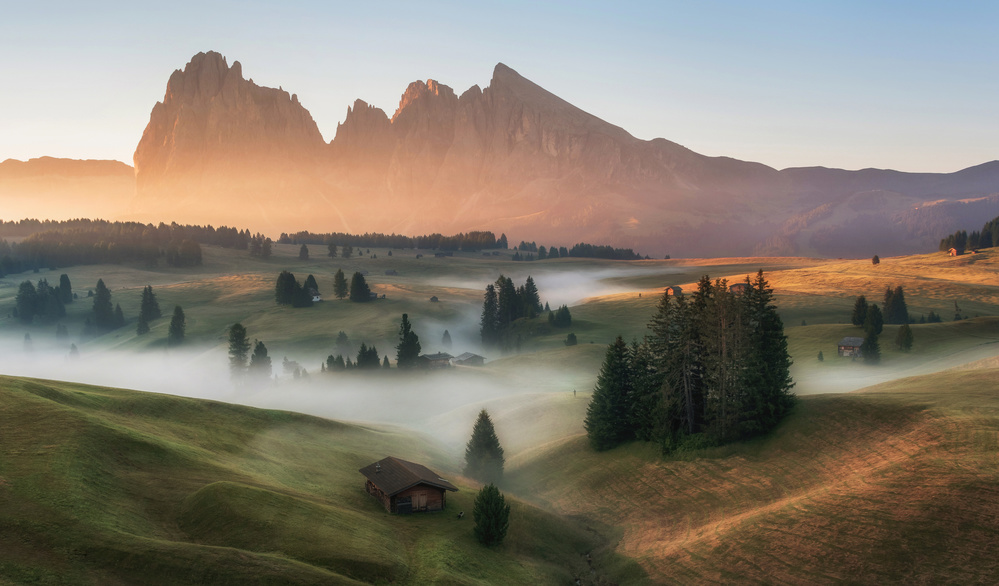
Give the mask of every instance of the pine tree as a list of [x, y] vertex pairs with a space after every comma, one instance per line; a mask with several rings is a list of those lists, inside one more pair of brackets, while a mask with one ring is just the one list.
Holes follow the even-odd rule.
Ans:
[[330, 243], [327, 245], [328, 249], [328, 256], [331, 258], [335, 258], [338, 256], [337, 253], [337, 245], [333, 243]]
[[388, 355], [386, 354], [383, 361], [382, 366], [383, 369], [389, 369], [391, 368]]
[[294, 275], [286, 270], [280, 273], [275, 284], [275, 299], [278, 304], [287, 305], [291, 305], [295, 303], [297, 297], [296, 290], [300, 288]]
[[628, 348], [620, 335], [608, 349], [591, 398], [584, 423], [591, 446], [598, 451], [610, 449], [629, 439], [632, 435], [629, 420], [629, 396], [633, 390], [631, 373], [628, 361]]
[[466, 445], [464, 475], [486, 483], [494, 484], [501, 481], [503, 474], [505, 461], [503, 448], [501, 447], [492, 422], [486, 410], [482, 408], [473, 427], [471, 436]]
[[299, 260], [309, 260], [309, 250], [306, 244], [303, 243], [300, 248], [299, 253]]
[[448, 330], [445, 330], [442, 339], [442, 346], [446, 349], [452, 349], [452, 342], [451, 337]]
[[248, 356], [250, 348], [250, 343], [247, 337], [247, 331], [239, 322], [230, 327], [228, 335], [228, 351], [230, 367], [231, 372], [234, 378], [240, 378], [246, 369]]
[[897, 348], [904, 352], [909, 352], [911, 349], [913, 344], [914, 338], [912, 331], [908, 323], [904, 323], [899, 329], [896, 338], [895, 343]]
[[105, 285], [101, 278], [96, 285], [93, 304], [94, 322], [98, 330], [103, 332], [112, 330], [115, 326], [115, 315], [114, 308], [111, 302], [111, 292]]
[[877, 304], [871, 304], [868, 308], [867, 315], [864, 324], [865, 333], [876, 335], [880, 335], [883, 330], [884, 319], [881, 311]]
[[143, 290], [140, 306], [140, 317], [145, 316], [147, 323], [161, 317], [162, 315], [158, 302], [151, 286], [147, 285]]
[[403, 313], [399, 333], [399, 343], [396, 348], [397, 350], [397, 356], [396, 360], [397, 368], [404, 369], [417, 367], [417, 360], [422, 349], [417, 334], [413, 331], [410, 323], [408, 319], [408, 315]]
[[272, 240], [269, 238], [265, 238], [262, 243], [261, 253], [261, 257], [265, 259], [270, 257], [272, 253]]
[[251, 356], [248, 370], [251, 374], [260, 379], [269, 379], [272, 373], [272, 366], [271, 359], [268, 355], [266, 347], [262, 341], [256, 340], [255, 344], [252, 356]]
[[541, 304], [538, 290], [532, 277], [528, 276], [525, 283], [523, 291], [523, 303], [525, 308], [522, 314], [528, 317], [533, 317], [540, 313], [543, 309]]
[[352, 277], [350, 283], [350, 288], [349, 299], [353, 302], [367, 302], [371, 300], [370, 290], [363, 276], [360, 272], [355, 272]]
[[61, 300], [65, 304], [71, 303], [73, 300], [72, 286], [69, 278], [67, 274], [61, 274], [60, 277], [59, 292]]
[[864, 295], [860, 295], [856, 299], [851, 320], [852, 324], [856, 326], [863, 326], [867, 316], [868, 305]]
[[869, 331], [860, 349], [861, 354], [865, 363], [871, 364], [875, 364], [879, 362], [881, 356], [880, 347], [878, 339], [878, 335]]
[[180, 345], [184, 340], [186, 332], [186, 317], [181, 307], [177, 305], [174, 310], [168, 330], [168, 345]]
[[473, 509], [473, 517], [475, 524], [473, 532], [479, 542], [487, 546], [493, 546], [501, 544], [508, 532], [509, 524], [510, 506], [505, 503], [505, 498], [493, 484], [487, 484], [477, 494]]
[[319, 291], [318, 284], [313, 274], [309, 274], [305, 282], [304, 287], [307, 293], [311, 293], [311, 291], [315, 291], [318, 295]]
[[119, 328], [125, 326], [125, 318], [122, 310], [119, 303], [115, 305], [114, 320], [114, 324], [115, 328]]
[[334, 295], [339, 299], [343, 299], [347, 296], [349, 291], [348, 284], [342, 269], [339, 269], [334, 276]]
[[874, 255], [872, 258], [872, 263], [873, 265], [877, 265], [880, 264], [880, 259], [878, 255]]
[[495, 287], [492, 283], [486, 286], [480, 323], [480, 333], [483, 346], [490, 347], [494, 346], [499, 340], [498, 303]]

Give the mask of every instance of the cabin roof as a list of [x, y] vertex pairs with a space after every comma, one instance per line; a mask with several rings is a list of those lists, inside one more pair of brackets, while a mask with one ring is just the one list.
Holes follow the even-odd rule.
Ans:
[[359, 470], [364, 476], [384, 492], [387, 496], [392, 496], [419, 484], [426, 484], [446, 490], [455, 491], [459, 489], [423, 465], [403, 460], [390, 456], [371, 464]]
[[440, 352], [441, 353], [429, 354], [425, 354], [420, 357], [425, 358], [429, 360], [449, 360], [454, 357], [448, 353]]
[[838, 346], [860, 347], [864, 343], [864, 338], [860, 337], [852, 337], [848, 336], [841, 339]]
[[455, 360], [462, 361], [472, 358], [478, 357], [479, 358], [485, 358], [473, 353], [465, 352], [455, 358]]

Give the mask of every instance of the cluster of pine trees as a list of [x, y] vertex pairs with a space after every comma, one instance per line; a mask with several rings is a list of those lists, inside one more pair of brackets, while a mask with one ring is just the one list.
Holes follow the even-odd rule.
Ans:
[[133, 222], [113, 222], [81, 219], [65, 221], [22, 220], [18, 222], [0, 222], [0, 236], [25, 237], [21, 243], [12, 243], [0, 239], [0, 274], [12, 274], [40, 268], [127, 262], [142, 262], [153, 265], [162, 258], [168, 266], [193, 266], [202, 264], [201, 244], [211, 244], [225, 247], [245, 249], [250, 238], [249, 231], [226, 227], [198, 226], [161, 223], [157, 226]]
[[696, 291], [689, 295], [663, 296], [649, 325], [650, 334], [629, 346], [620, 337], [609, 347], [584, 421], [592, 448], [602, 451], [634, 439], [657, 442], [666, 454], [686, 445], [710, 445], [752, 437], [772, 430], [792, 408], [795, 401], [789, 369], [791, 364], [782, 322], [773, 303], [773, 293], [761, 270], [742, 293], [732, 293], [723, 279], [713, 283], [706, 275], [700, 280]]
[[[883, 330], [884, 324], [901, 325], [896, 335], [895, 346], [904, 352], [908, 352], [912, 347], [914, 339], [910, 325], [913, 321], [908, 312], [903, 289], [900, 285], [893, 288], [889, 286], [884, 293], [883, 310], [876, 304], [868, 304], [865, 296], [861, 295], [856, 298], [851, 318], [851, 324], [863, 328], [865, 334], [865, 338], [860, 350], [863, 361], [874, 364], [880, 362], [881, 352], [879, 337]], [[940, 320], [935, 314], [930, 312], [931, 319]]]
[[555, 327], [562, 327], [560, 328], [570, 327], [572, 322], [571, 314], [567, 305], [562, 305], [557, 310], [548, 312], [548, 320], [549, 324]]
[[488, 231], [475, 231], [447, 236], [438, 233], [413, 237], [395, 234], [367, 233], [359, 235], [337, 232], [320, 234], [306, 231], [301, 231], [293, 234], [282, 233], [277, 242], [284, 244], [308, 244], [350, 247], [351, 252], [347, 253], [346, 257], [350, 256], [354, 247], [369, 247], [404, 249], [404, 248], [461, 251], [474, 251], [497, 248], [506, 249], [508, 240], [504, 234], [498, 240], [493, 233]]
[[518, 288], [510, 278], [500, 275], [495, 283], [486, 286], [480, 322], [480, 332], [483, 345], [487, 347], [503, 346], [508, 347], [510, 343], [512, 325], [515, 320], [522, 318], [535, 318], [543, 311], [538, 290], [532, 277], [528, 276], [524, 284]]
[[49, 285], [46, 279], [40, 279], [35, 287], [29, 280], [21, 282], [15, 298], [15, 308], [13, 314], [22, 324], [31, 324], [36, 318], [42, 322], [50, 322], [66, 316], [65, 305], [72, 302], [74, 298], [70, 281], [67, 274], [61, 274], [59, 285], [53, 287]]
[[963, 253], [969, 249], [991, 248], [999, 244], [999, 216], [985, 223], [981, 231], [972, 231], [970, 235], [964, 230], [960, 230], [942, 239], [939, 246], [939, 250], [946, 251], [954, 247], [959, 253]]
[[297, 308], [306, 307], [311, 307], [313, 304], [313, 294], [319, 294], [318, 285], [314, 276], [309, 274], [304, 285], [297, 281], [293, 274], [286, 270], [281, 272], [277, 278], [275, 288], [275, 299], [278, 304], [283, 305], [290, 305]]
[[229, 327], [228, 336], [228, 351], [230, 370], [233, 382], [238, 385], [246, 383], [259, 384], [270, 379], [272, 372], [272, 362], [264, 342], [255, 339], [251, 345], [246, 328], [240, 323], [236, 323]]

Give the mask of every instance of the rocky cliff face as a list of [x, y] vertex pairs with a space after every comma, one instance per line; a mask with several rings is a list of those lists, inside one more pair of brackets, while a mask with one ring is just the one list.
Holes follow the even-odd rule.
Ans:
[[[357, 99], [328, 146], [309, 114], [292, 94], [244, 81], [238, 61], [230, 68], [220, 54], [209, 52], [196, 55], [184, 70], [171, 75], [164, 101], [156, 105], [134, 156], [138, 193], [147, 213], [181, 221], [236, 224], [270, 232], [298, 230], [421, 233], [488, 229], [540, 243], [567, 245], [583, 241], [635, 247], [643, 252], [679, 255], [796, 254], [841, 254], [847, 241], [853, 251], [886, 244], [870, 230], [871, 225], [928, 226], [952, 233], [959, 218], [936, 207], [933, 222], [918, 220], [926, 202], [999, 193], [999, 164], [947, 175], [820, 169], [778, 170], [725, 157], [706, 157], [665, 139], [642, 140], [579, 109], [499, 63], [486, 89], [475, 86], [459, 94], [434, 80], [410, 83], [393, 115]], [[906, 240], [901, 253], [934, 246], [940, 235], [918, 235]], [[998, 205], [987, 197], [980, 206]]]

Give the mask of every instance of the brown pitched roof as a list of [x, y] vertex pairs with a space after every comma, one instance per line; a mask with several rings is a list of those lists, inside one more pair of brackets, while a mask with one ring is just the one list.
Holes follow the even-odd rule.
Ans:
[[422, 465], [392, 457], [387, 457], [358, 470], [367, 478], [389, 496], [394, 495], [418, 484], [426, 484], [447, 490], [458, 491], [457, 487]]
[[865, 339], [862, 337], [848, 337], [844, 337], [839, 343], [839, 346], [856, 347], [861, 347]]

